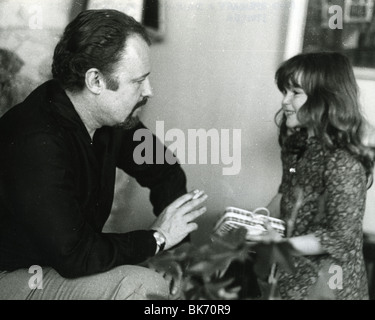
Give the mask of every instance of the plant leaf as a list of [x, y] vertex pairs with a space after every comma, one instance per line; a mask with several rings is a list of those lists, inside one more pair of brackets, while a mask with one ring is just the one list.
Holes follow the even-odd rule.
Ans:
[[293, 258], [292, 254], [294, 250], [290, 243], [285, 241], [279, 243], [259, 244], [255, 246], [256, 256], [254, 269], [258, 276], [264, 278], [268, 274], [271, 267], [276, 262], [280, 268], [289, 273], [293, 273], [295, 271], [295, 267], [293, 262]]

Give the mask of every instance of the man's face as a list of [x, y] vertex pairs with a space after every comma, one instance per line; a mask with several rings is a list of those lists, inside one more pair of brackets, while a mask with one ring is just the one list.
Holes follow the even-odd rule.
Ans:
[[112, 78], [118, 82], [118, 89], [115, 91], [108, 89], [108, 85], [100, 95], [100, 121], [103, 126], [122, 126], [129, 129], [135, 126], [139, 120], [137, 115], [139, 108], [145, 104], [148, 98], [152, 96], [152, 90], [149, 79], [150, 70], [149, 47], [147, 43], [139, 36], [132, 36], [128, 38], [126, 47], [123, 56], [119, 62]]

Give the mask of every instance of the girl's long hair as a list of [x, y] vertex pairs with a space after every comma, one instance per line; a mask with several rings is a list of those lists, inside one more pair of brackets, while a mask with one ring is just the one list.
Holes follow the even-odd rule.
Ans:
[[[284, 62], [277, 71], [275, 78], [279, 91], [284, 92], [291, 87], [302, 88], [308, 96], [306, 103], [300, 108], [297, 114], [298, 119], [303, 127], [311, 129], [325, 147], [332, 149], [337, 148], [344, 148], [363, 164], [370, 184], [371, 184], [375, 157], [372, 148], [365, 146], [363, 142], [365, 131], [365, 120], [361, 112], [358, 95], [358, 87], [352, 67], [347, 57], [339, 53], [331, 52], [322, 52], [318, 53], [307, 53], [298, 55]], [[281, 110], [276, 115], [276, 120], [280, 128], [279, 142], [281, 144], [287, 134], [286, 119]]]

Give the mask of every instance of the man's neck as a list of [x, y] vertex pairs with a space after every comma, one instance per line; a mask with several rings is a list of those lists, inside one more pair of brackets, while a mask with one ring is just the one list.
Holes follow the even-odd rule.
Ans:
[[96, 130], [102, 126], [98, 122], [95, 117], [95, 113], [93, 109], [94, 105], [93, 101], [87, 98], [84, 93], [75, 93], [67, 91], [65, 92], [71, 101], [76, 111], [80, 117], [85, 126], [88, 133], [92, 140]]

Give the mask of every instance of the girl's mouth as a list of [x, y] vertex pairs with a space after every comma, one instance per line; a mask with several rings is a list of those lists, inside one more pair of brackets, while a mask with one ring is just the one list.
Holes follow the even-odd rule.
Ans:
[[284, 110], [284, 112], [285, 116], [289, 117], [290, 116], [296, 114], [296, 112], [291, 110]]

